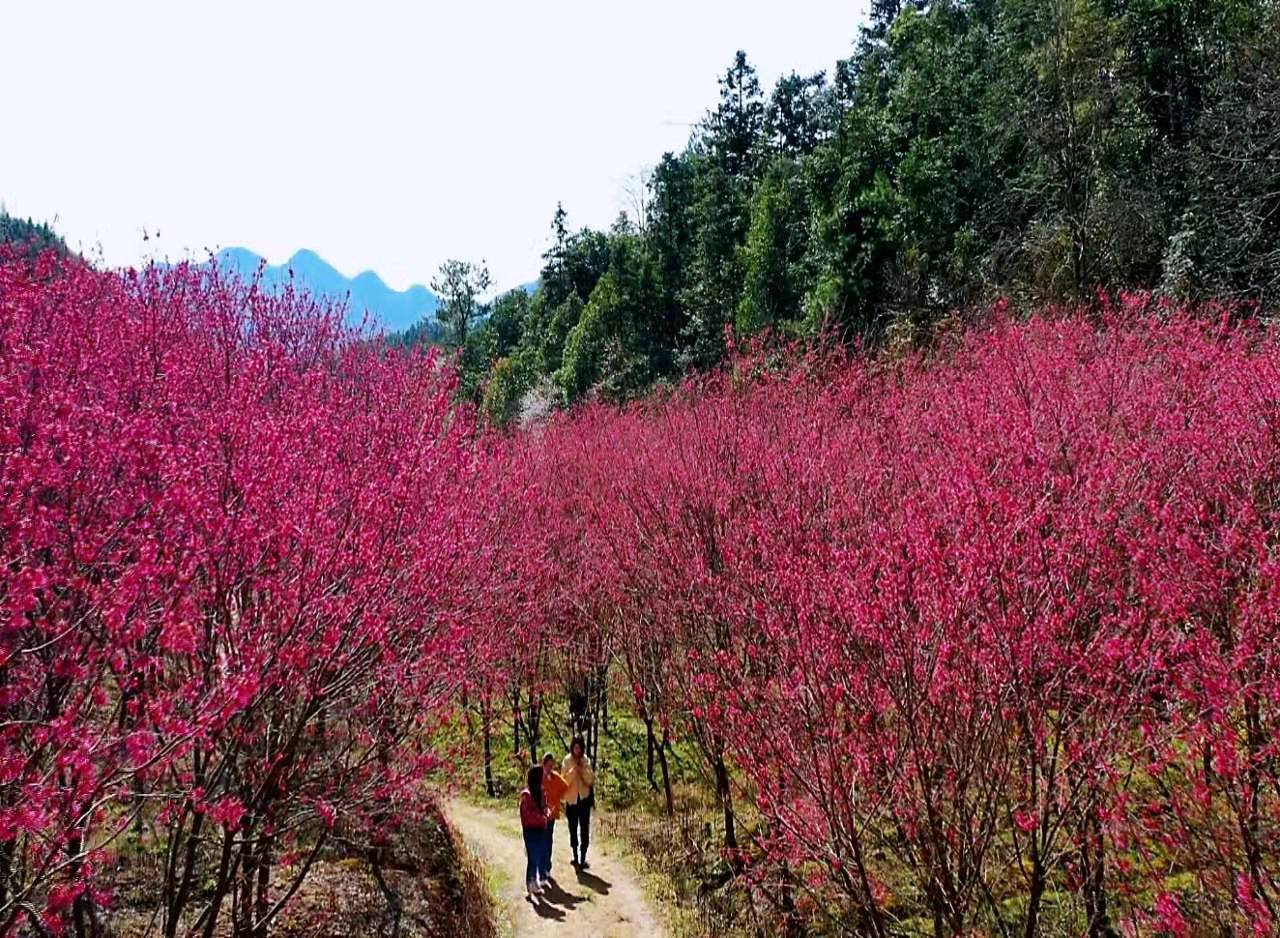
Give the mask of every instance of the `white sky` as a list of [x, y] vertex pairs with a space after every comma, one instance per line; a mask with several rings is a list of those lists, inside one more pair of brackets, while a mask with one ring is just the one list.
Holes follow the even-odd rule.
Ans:
[[389, 2], [122, 0], [0, 0], [6, 135], [0, 147], [0, 197], [11, 213], [53, 221], [71, 244], [117, 266], [241, 244], [279, 264], [301, 247], [312, 248], [348, 275], [373, 268], [396, 288], [427, 281], [444, 258], [487, 259], [499, 286], [534, 279], [556, 201], [563, 200], [573, 225], [607, 226], [626, 203], [626, 182], [687, 140], [689, 128], [716, 100], [716, 81], [740, 47], [758, 66], [766, 91], [783, 72], [828, 70], [851, 51], [867, 0], [721, 0]]

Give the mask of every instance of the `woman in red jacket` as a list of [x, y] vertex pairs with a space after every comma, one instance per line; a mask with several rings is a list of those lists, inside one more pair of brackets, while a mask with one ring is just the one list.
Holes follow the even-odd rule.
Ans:
[[551, 813], [546, 803], [543, 784], [543, 773], [540, 765], [535, 765], [528, 770], [527, 787], [520, 795], [519, 809], [527, 860], [526, 876], [527, 898], [534, 902], [542, 890], [541, 882], [548, 874], [543, 868], [545, 860], [545, 844], [547, 823]]

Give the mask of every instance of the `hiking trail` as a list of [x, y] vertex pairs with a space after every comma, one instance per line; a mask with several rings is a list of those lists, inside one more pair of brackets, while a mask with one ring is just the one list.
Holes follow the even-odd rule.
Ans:
[[635, 936], [661, 938], [667, 933], [652, 910], [634, 872], [611, 843], [592, 841], [588, 858], [590, 870], [578, 871], [572, 868], [567, 823], [563, 818], [556, 823], [551, 885], [535, 905], [526, 900], [524, 879], [526, 860], [515, 800], [502, 811], [455, 799], [447, 803], [446, 813], [467, 847], [486, 868], [503, 922], [499, 922], [500, 934], [510, 934], [517, 938], [541, 938], [545, 936], [580, 936], [584, 938], [628, 938]]

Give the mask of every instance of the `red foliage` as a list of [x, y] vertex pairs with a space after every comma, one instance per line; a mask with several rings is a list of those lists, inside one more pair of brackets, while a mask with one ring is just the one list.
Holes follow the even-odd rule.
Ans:
[[281, 897], [267, 895], [268, 872], [302, 833], [318, 846], [336, 823], [348, 840], [375, 842], [418, 807], [418, 782], [434, 761], [422, 740], [467, 678], [464, 616], [474, 610], [476, 573], [485, 565], [484, 499], [457, 497], [478, 478], [468, 418], [452, 409], [453, 376], [433, 358], [392, 355], [343, 333], [337, 313], [291, 293], [272, 297], [195, 267], [117, 276], [47, 257], [37, 265], [0, 266], [0, 708], [0, 934], [42, 914], [50, 929], [74, 921], [79, 932], [94, 913], [88, 891], [118, 836], [136, 822], [165, 850], [162, 928], [211, 934], [226, 899], [238, 934], [264, 934]]
[[[724, 808], [725, 862], [791, 911], [806, 890], [863, 934], [888, 935], [900, 916], [927, 916], [938, 935], [1035, 933], [1052, 925], [1109, 933], [1275, 932], [1280, 891], [1280, 801], [1277, 507], [1280, 490], [1280, 347], [1263, 328], [1127, 298], [1097, 319], [1060, 313], [1017, 324], [1002, 314], [921, 356], [890, 362], [833, 353], [744, 355], [730, 368], [619, 412], [596, 404], [508, 438], [476, 438], [468, 413], [453, 406], [453, 374], [433, 357], [398, 355], [344, 333], [334, 312], [293, 294], [272, 297], [195, 268], [118, 276], [47, 258], [0, 268], [0, 930], [87, 928], [106, 896], [102, 873], [121, 834], [139, 827], [163, 849], [162, 930], [211, 935], [222, 913], [240, 935], [260, 935], [292, 893], [270, 894], [271, 871], [288, 855], [295, 884], [330, 836], [377, 851], [397, 823], [419, 808], [419, 783], [435, 762], [429, 731], [459, 703], [478, 704], [487, 726], [508, 696], [532, 741], [543, 694], [563, 673], [621, 667], [649, 730], [694, 741]], [[740, 838], [736, 805], [746, 796], [760, 819]]]
[[[1098, 319], [1058, 313], [1015, 324], [1003, 314], [926, 355], [890, 364], [819, 355], [784, 366], [762, 357], [621, 413], [592, 405], [511, 444], [524, 458], [569, 569], [543, 575], [549, 605], [571, 596], [581, 616], [607, 629], [642, 713], [658, 714], [697, 741], [724, 802], [728, 855], [739, 856], [732, 797], [746, 793], [762, 814], [751, 875], [794, 884], [798, 863], [826, 896], [843, 893], [858, 930], [887, 935], [894, 917], [920, 909], [942, 934], [971, 934], [976, 927], [1035, 934], [1048, 890], [1073, 889], [1090, 934], [1157, 921], [1176, 932], [1184, 915], [1223, 927], [1274, 931], [1280, 891], [1280, 809], [1277, 503], [1280, 487], [1280, 346], [1262, 329], [1129, 297]], [[1191, 874], [1200, 884], [1180, 900], [1169, 891], [1172, 873]], [[1020, 895], [1025, 911], [1013, 912], [1002, 900]]]

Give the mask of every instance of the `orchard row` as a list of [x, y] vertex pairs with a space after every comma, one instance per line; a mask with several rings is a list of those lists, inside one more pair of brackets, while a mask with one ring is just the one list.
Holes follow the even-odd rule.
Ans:
[[[1276, 934], [1280, 882], [1280, 348], [1267, 332], [1222, 310], [1177, 311], [1134, 297], [1101, 303], [1094, 315], [1051, 313], [1016, 323], [1005, 309], [918, 357], [889, 361], [838, 354], [740, 356], [732, 369], [623, 411], [593, 406], [512, 439], [513, 464], [528, 478], [530, 527], [544, 533], [550, 553], [529, 545], [530, 577], [546, 587], [547, 625], [591, 621], [597, 653], [623, 668], [642, 717], [696, 746], [723, 808], [726, 858], [787, 916], [834, 919], [837, 932], [888, 937], [916, 927], [940, 935]], [[525, 642], [517, 673], [536, 689], [541, 661]], [[579, 629], [549, 628], [573, 655]]]

